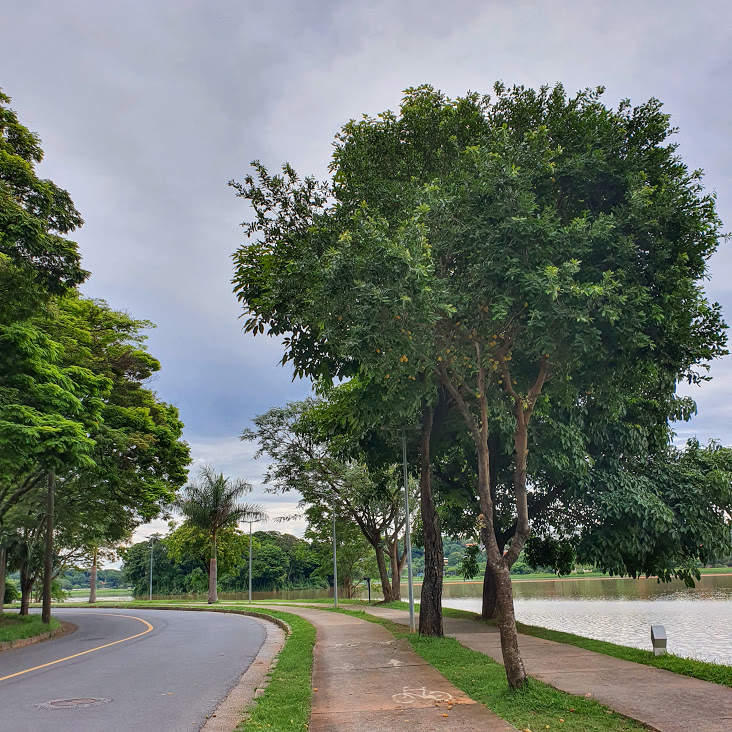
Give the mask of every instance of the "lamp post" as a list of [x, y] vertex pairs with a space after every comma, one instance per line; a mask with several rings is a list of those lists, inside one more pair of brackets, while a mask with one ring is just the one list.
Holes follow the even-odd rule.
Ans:
[[406, 432], [403, 428], [402, 431], [403, 472], [404, 494], [405, 518], [405, 548], [407, 557], [408, 577], [408, 591], [410, 622], [410, 632], [415, 633], [415, 622], [413, 578], [412, 559], [410, 517], [410, 510], [408, 492], [407, 463]]
[[150, 567], [149, 590], [149, 600], [152, 601], [152, 596], [153, 574], [153, 546], [155, 538], [156, 538], [154, 534], [150, 536]]
[[252, 526], [253, 522], [251, 519], [249, 522], [250, 531], [249, 534], [249, 560], [248, 583], [248, 601], [251, 606], [252, 600]]
[[333, 552], [334, 582], [334, 607], [338, 608], [338, 586], [337, 563], [336, 536], [336, 521], [335, 508], [334, 506], [332, 516], [332, 530]]

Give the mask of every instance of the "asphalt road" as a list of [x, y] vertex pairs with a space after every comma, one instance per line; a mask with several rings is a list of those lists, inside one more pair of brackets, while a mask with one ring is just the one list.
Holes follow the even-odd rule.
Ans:
[[[129, 609], [60, 609], [54, 609], [54, 617], [77, 624], [78, 630], [72, 634], [31, 646], [0, 653], [0, 732], [181, 732], [200, 729], [252, 662], [266, 637], [260, 623], [244, 616], [217, 613]], [[111, 700], [88, 707], [38, 706], [51, 701], [82, 698]], [[60, 659], [66, 660], [39, 668]]]

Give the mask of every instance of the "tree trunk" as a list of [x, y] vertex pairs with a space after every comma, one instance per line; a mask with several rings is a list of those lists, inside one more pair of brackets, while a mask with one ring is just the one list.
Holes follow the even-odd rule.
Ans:
[[44, 562], [43, 587], [42, 622], [46, 624], [50, 624], [51, 616], [51, 589], [53, 570], [53, 530], [54, 508], [55, 475], [52, 470], [48, 475], [47, 490], [46, 527]]
[[21, 600], [20, 615], [28, 615], [32, 589], [34, 579], [33, 575], [29, 572], [27, 562], [20, 568], [20, 578]]
[[375, 548], [377, 565], [380, 577], [384, 602], [390, 602], [394, 601], [392, 585], [389, 580], [387, 567], [384, 555], [384, 546], [379, 542]]
[[510, 573], [495, 536], [492, 518], [493, 507], [490, 495], [489, 462], [489, 453], [486, 439], [478, 439], [476, 444], [478, 456], [478, 487], [481, 511], [483, 515], [484, 527], [482, 532], [487, 555], [487, 570], [491, 572], [496, 591], [496, 602], [503, 659], [509, 686], [513, 689], [520, 689], [526, 681], [526, 675], [518, 644], [518, 634], [516, 629]]
[[424, 575], [420, 600], [419, 627], [419, 634], [427, 636], [443, 636], [443, 628], [441, 603], [443, 574], [443, 549], [439, 517], [436, 511], [431, 487], [430, 442], [433, 419], [433, 414], [431, 408], [426, 408], [423, 418], [420, 439], [420, 504], [424, 538]]
[[496, 586], [496, 600], [503, 660], [509, 685], [513, 689], [520, 689], [526, 681], [526, 675], [519, 647], [514, 608], [510, 572], [505, 563], [501, 562], [494, 572], [494, 578]]
[[217, 589], [217, 552], [216, 531], [214, 531], [212, 535], [212, 553], [210, 561], [209, 582], [208, 603], [211, 604], [218, 602]]
[[0, 547], [0, 593], [3, 593], [0, 597], [0, 619], [3, 615], [5, 590], [7, 563], [7, 548], [3, 547]]
[[399, 562], [398, 543], [398, 536], [396, 532], [389, 545], [389, 553], [392, 583], [392, 601], [396, 601], [401, 600], [401, 572], [404, 565]]
[[492, 572], [487, 564], [484, 575], [482, 601], [481, 619], [488, 620], [496, 618], [498, 614], [497, 601], [497, 587]]
[[95, 603], [97, 599], [96, 595], [97, 575], [97, 548], [95, 547], [93, 551], [93, 560], [91, 569], [90, 584], [90, 588], [89, 603]]

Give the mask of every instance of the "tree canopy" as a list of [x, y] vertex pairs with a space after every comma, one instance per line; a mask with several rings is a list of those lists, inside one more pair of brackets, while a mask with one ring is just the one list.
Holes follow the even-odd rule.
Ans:
[[[493, 96], [472, 94], [454, 101], [429, 86], [408, 89], [398, 114], [391, 112], [347, 123], [336, 139], [329, 182], [301, 179], [289, 165], [273, 176], [260, 163], [236, 190], [254, 206], [255, 219], [245, 228], [250, 240], [235, 255], [235, 289], [245, 309], [247, 331], [284, 336], [285, 362], [322, 383], [355, 375], [381, 392], [383, 411], [423, 423], [422, 455], [428, 455], [435, 413], [456, 412], [474, 453], [480, 531], [487, 550], [489, 572], [497, 587], [501, 636], [510, 685], [521, 686], [525, 678], [516, 640], [509, 571], [530, 536], [529, 496], [548, 467], [537, 434], [563, 412], [578, 415], [580, 447], [564, 445], [564, 452], [585, 455], [574, 462], [576, 486], [591, 487], [583, 475], [599, 463], [593, 433], [645, 404], [651, 415], [643, 429], [618, 435], [628, 442], [604, 447], [616, 455], [613, 476], [595, 477], [593, 485], [611, 490], [636, 469], [626, 455], [640, 456], [655, 431], [668, 440], [668, 421], [692, 409], [674, 396], [677, 383], [703, 381], [710, 361], [726, 352], [726, 334], [719, 306], [706, 300], [702, 283], [721, 235], [713, 194], [704, 192], [701, 172], [688, 170], [670, 139], [675, 131], [657, 99], [633, 107], [626, 99], [613, 110], [603, 105], [601, 87], [569, 96], [560, 85], [535, 90], [495, 84]], [[496, 536], [497, 487], [491, 480], [491, 436], [499, 437], [499, 452], [512, 456], [504, 501], [510, 505], [515, 524], [504, 556]], [[423, 465], [422, 492], [429, 491], [429, 473]]]

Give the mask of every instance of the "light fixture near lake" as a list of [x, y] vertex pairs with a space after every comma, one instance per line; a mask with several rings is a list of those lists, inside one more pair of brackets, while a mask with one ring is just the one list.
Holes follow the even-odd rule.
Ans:
[[654, 655], [657, 656], [665, 655], [667, 652], [666, 648], [667, 646], [667, 637], [665, 627], [661, 625], [651, 625], [651, 638], [653, 647]]

